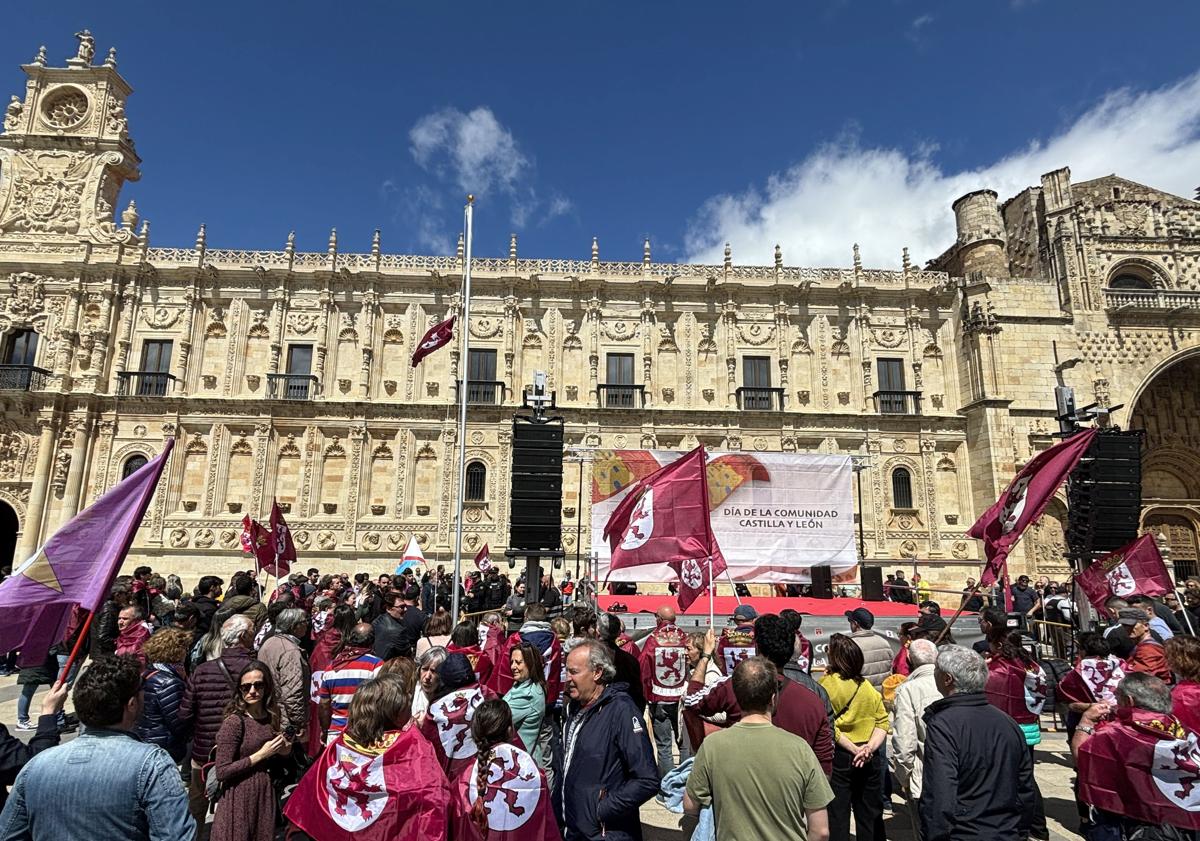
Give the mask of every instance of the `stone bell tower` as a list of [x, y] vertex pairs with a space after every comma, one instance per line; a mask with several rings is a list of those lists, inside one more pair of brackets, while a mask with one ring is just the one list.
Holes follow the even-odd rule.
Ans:
[[118, 247], [137, 242], [137, 211], [131, 202], [118, 223], [114, 218], [121, 188], [127, 180], [138, 180], [140, 162], [128, 133], [125, 105], [132, 88], [117, 72], [115, 47], [101, 65], [94, 65], [95, 41], [89, 30], [77, 33], [78, 51], [61, 67], [47, 66], [46, 47], [41, 47], [32, 63], [21, 66], [28, 77], [23, 101], [14, 94], [6, 108], [0, 143], [0, 240], [11, 244], [5, 250], [21, 250], [22, 242], [70, 241]]

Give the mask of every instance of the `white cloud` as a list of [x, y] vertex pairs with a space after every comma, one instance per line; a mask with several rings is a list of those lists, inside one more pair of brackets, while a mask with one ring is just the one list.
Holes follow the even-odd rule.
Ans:
[[1190, 198], [1200, 174], [1200, 72], [1153, 92], [1122, 89], [1109, 93], [1065, 128], [1046, 139], [1036, 139], [1000, 159], [972, 170], [946, 171], [936, 161], [936, 146], [909, 151], [895, 148], [866, 148], [851, 133], [825, 144], [783, 172], [772, 174], [761, 188], [752, 186], [742, 193], [712, 196], [700, 209], [688, 228], [685, 247], [692, 262], [719, 262], [725, 241], [731, 242], [735, 261], [770, 265], [775, 243], [781, 243], [788, 265], [843, 266], [850, 264], [852, 243], [860, 242], [866, 266], [898, 266], [902, 247], [908, 246], [915, 265], [935, 257], [954, 241], [955, 231], [950, 204], [963, 193], [986, 187], [998, 191], [1001, 201], [1034, 184], [1045, 173], [1068, 165], [1076, 182], [1112, 173]]
[[421, 167], [452, 179], [462, 191], [483, 194], [495, 187], [509, 193], [530, 163], [519, 147], [511, 132], [501, 125], [489, 108], [477, 107], [466, 114], [454, 108], [445, 108], [421, 117], [409, 132], [412, 156]]

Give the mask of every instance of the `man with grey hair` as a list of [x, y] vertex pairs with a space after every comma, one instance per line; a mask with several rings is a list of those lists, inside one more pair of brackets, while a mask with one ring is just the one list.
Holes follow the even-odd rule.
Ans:
[[190, 813], [197, 820], [198, 834], [203, 830], [209, 805], [201, 772], [202, 766], [207, 761], [224, 717], [224, 711], [236, 691], [237, 675], [253, 658], [251, 651], [255, 630], [254, 621], [247, 614], [235, 614], [221, 624], [218, 638], [221, 649], [216, 656], [198, 665], [193, 672], [179, 707], [178, 717], [182, 724], [192, 723], [193, 737], [190, 780], [188, 788]]
[[987, 664], [979, 654], [956, 644], [942, 647], [935, 660], [934, 680], [942, 698], [931, 703], [924, 713], [925, 741], [919, 810], [921, 837], [926, 841], [947, 841], [966, 838], [1023, 838], [1029, 835], [1035, 802], [1032, 760], [1021, 729], [1011, 717], [988, 703], [984, 690], [988, 676]]
[[1167, 683], [1148, 673], [1130, 673], [1117, 685], [1115, 706], [1100, 702], [1086, 708], [1070, 744], [1077, 762], [1079, 800], [1090, 807], [1091, 838], [1195, 838], [1200, 830], [1200, 808], [1197, 804], [1193, 786], [1200, 755], [1194, 735], [1186, 731], [1172, 714], [1172, 695]]
[[915, 639], [908, 645], [907, 657], [911, 672], [895, 692], [892, 716], [892, 730], [888, 740], [887, 758], [900, 788], [909, 798], [909, 811], [915, 834], [919, 835], [919, 821], [916, 811], [916, 804], [921, 795], [925, 752], [926, 731], [923, 716], [929, 705], [942, 697], [935, 680], [935, 662], [938, 652], [936, 645], [929, 639]]
[[298, 738], [301, 745], [307, 740], [307, 727], [310, 701], [309, 690], [310, 675], [308, 659], [299, 641], [308, 631], [309, 619], [305, 611], [299, 608], [289, 608], [280, 613], [275, 624], [275, 632], [264, 641], [259, 651], [259, 659], [269, 667], [275, 682], [276, 694], [280, 708], [280, 730], [285, 732], [289, 727], [293, 729], [293, 738]]
[[582, 639], [566, 657], [567, 718], [563, 730], [564, 756], [560, 792], [564, 822], [564, 841], [605, 838], [628, 841], [642, 838], [639, 808], [658, 791], [659, 779], [654, 752], [641, 714], [622, 682], [614, 682], [616, 670], [608, 647], [596, 639]]

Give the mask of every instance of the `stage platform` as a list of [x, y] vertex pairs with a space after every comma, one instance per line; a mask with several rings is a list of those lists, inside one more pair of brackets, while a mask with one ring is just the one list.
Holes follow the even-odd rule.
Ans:
[[[905, 621], [909, 619], [915, 620], [918, 614], [917, 606], [887, 601], [867, 601], [857, 598], [836, 598], [830, 599], [774, 597], [742, 597], [742, 603], [752, 605], [759, 614], [776, 613], [790, 608], [802, 614], [827, 617], [832, 616], [843, 617], [845, 613], [858, 607], [865, 607], [877, 617], [895, 617]], [[622, 614], [654, 613], [660, 606], [667, 604], [678, 609], [677, 598], [668, 594], [654, 595], [616, 596], [600, 595], [598, 599], [601, 608], [608, 611], [615, 602], [626, 606]], [[714, 613], [719, 617], [730, 617], [739, 602], [732, 596], [715, 596], [714, 601]], [[694, 602], [685, 613], [689, 616], [707, 616], [709, 611], [709, 601], [703, 597]]]

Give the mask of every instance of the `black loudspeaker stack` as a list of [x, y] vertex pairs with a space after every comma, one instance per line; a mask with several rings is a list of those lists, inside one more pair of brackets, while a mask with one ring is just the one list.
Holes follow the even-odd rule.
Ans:
[[860, 566], [861, 590], [862, 600], [879, 602], [885, 600], [883, 585], [883, 569], [879, 566]]
[[535, 554], [540, 551], [561, 551], [561, 520], [562, 500], [563, 423], [559, 421], [536, 423], [519, 416], [513, 420], [513, 452], [510, 503], [510, 552]]
[[833, 599], [832, 574], [831, 568], [827, 565], [811, 567], [811, 592], [813, 598], [824, 599]]
[[1067, 530], [1068, 553], [1077, 570], [1083, 569], [1097, 557], [1115, 550], [1135, 539], [1138, 535], [1141, 506], [1141, 458], [1143, 433], [1139, 431], [1101, 431], [1096, 437], [1069, 478], [1067, 495], [1069, 508]]

